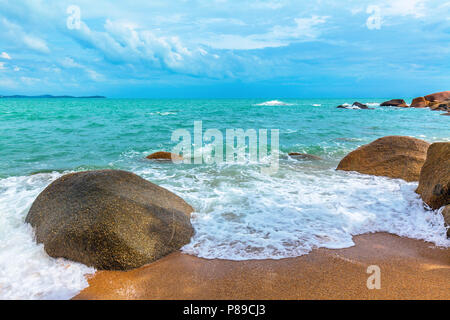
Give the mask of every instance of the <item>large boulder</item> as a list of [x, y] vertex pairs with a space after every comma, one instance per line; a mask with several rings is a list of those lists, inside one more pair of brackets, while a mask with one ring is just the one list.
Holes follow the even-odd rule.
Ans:
[[380, 106], [391, 106], [408, 107], [405, 101], [406, 100], [400, 99], [391, 99], [393, 100], [386, 101], [380, 104]]
[[426, 97], [418, 97], [412, 100], [411, 107], [416, 108], [420, 108], [429, 107], [433, 110], [447, 110], [440, 107], [441, 104], [446, 102], [450, 102], [450, 91], [445, 91], [441, 92], [435, 93], [425, 96]]
[[419, 97], [414, 99], [413, 100], [410, 107], [413, 108], [424, 108], [428, 106], [430, 102], [428, 101], [423, 97]]
[[138, 267], [156, 260], [178, 249], [189, 241], [194, 232], [190, 222], [190, 214], [194, 209], [178, 196], [130, 172], [115, 170], [101, 170], [95, 171], [79, 172], [65, 175], [50, 184], [35, 200], [25, 220], [34, 227], [37, 242], [44, 244], [45, 251], [52, 257], [62, 257], [100, 269], [117, 270], [124, 270]]
[[434, 93], [426, 96], [424, 97], [427, 101], [434, 102], [449, 100], [450, 100], [450, 91], [444, 91], [442, 92]]
[[355, 171], [365, 174], [403, 179], [407, 181], [415, 181], [419, 180], [420, 170], [425, 161], [429, 143], [415, 138], [400, 136], [388, 136], [376, 140], [369, 144], [364, 145], [353, 151], [343, 158], [339, 164], [336, 170]]
[[450, 142], [440, 142], [438, 143], [434, 143], [429, 147], [425, 164], [423, 166], [420, 175], [419, 184], [416, 192], [421, 195], [424, 202], [428, 204], [431, 208], [436, 209], [450, 204]]
[[450, 111], [450, 100], [446, 100], [448, 101], [432, 102], [429, 105], [429, 106], [431, 110], [436, 111]]

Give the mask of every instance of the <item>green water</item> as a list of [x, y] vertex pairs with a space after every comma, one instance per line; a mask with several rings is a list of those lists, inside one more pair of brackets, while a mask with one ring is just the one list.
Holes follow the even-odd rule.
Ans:
[[[280, 129], [280, 149], [284, 152], [295, 151], [313, 153], [328, 159], [337, 160], [356, 147], [385, 135], [405, 135], [417, 137], [428, 141], [449, 140], [450, 134], [449, 118], [427, 109], [408, 109], [376, 107], [376, 110], [356, 110], [336, 109], [336, 106], [345, 102], [352, 103], [355, 99], [325, 100], [298, 100], [288, 99], [283, 101], [293, 105], [281, 106], [256, 106], [261, 100], [156, 100], [134, 99], [0, 99], [0, 177], [26, 175], [37, 172], [102, 168], [129, 168], [139, 161], [142, 154], [160, 150], [171, 150], [175, 144], [169, 140], [174, 129], [184, 128], [193, 131], [193, 121], [203, 120], [203, 129], [216, 128], [223, 131], [227, 128]], [[385, 99], [360, 99], [361, 102], [381, 102]]]

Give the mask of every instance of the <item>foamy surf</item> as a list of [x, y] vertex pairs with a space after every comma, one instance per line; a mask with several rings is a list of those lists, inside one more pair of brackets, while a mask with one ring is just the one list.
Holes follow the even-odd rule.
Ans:
[[272, 101], [268, 101], [257, 104], [254, 105], [257, 106], [289, 106], [294, 104], [283, 102], [284, 101], [274, 100], [270, 100]]
[[49, 174], [38, 174], [30, 176], [12, 177], [0, 180], [0, 299], [69, 299], [88, 286], [85, 275], [96, 271], [84, 265], [62, 259], [55, 259], [50, 257], [45, 253], [43, 245], [36, 244], [31, 226], [25, 223], [25, 218], [31, 205], [39, 193], [52, 181], [62, 175], [56, 172]]
[[[353, 245], [352, 236], [360, 234], [380, 231], [428, 241], [444, 247], [449, 247], [442, 215], [435, 211], [426, 211], [419, 197], [414, 191], [417, 184], [398, 180], [337, 171], [332, 168], [325, 169], [313, 164], [301, 164], [296, 161], [283, 160], [276, 176], [267, 176], [260, 173], [260, 165], [251, 163], [214, 166], [145, 166], [132, 169], [135, 173], [180, 195], [196, 209], [191, 220], [196, 232], [191, 242], [181, 249], [186, 253], [209, 259], [217, 258], [235, 260], [262, 259], [278, 259], [303, 255], [315, 248], [345, 248]], [[12, 177], [0, 180], [0, 299], [70, 299], [88, 285], [85, 276], [96, 271], [92, 268], [62, 259], [53, 259], [46, 254], [42, 246], [35, 243], [31, 227], [24, 222], [28, 210], [37, 195], [52, 181], [60, 177], [60, 173], [47, 173], [24, 177]]]
[[257, 165], [249, 165], [245, 171], [242, 166], [229, 165], [203, 170], [194, 167], [190, 169], [184, 168], [183, 172], [173, 171], [169, 175], [157, 169], [147, 168], [136, 171], [141, 175], [177, 193], [196, 208], [191, 220], [196, 231], [191, 243], [182, 248], [184, 252], [204, 258], [215, 258], [236, 260], [259, 259], [280, 259], [306, 254], [314, 248], [345, 248], [353, 245], [352, 237], [359, 234], [375, 232], [388, 232], [402, 236], [424, 240], [446, 247], [450, 242], [447, 238], [442, 215], [434, 211], [425, 210], [421, 198], [414, 192], [417, 183], [408, 183], [402, 180], [335, 171], [334, 168], [327, 170], [316, 168], [311, 163], [309, 169], [299, 167], [298, 162], [288, 161], [282, 165], [278, 174], [271, 177], [261, 174]]

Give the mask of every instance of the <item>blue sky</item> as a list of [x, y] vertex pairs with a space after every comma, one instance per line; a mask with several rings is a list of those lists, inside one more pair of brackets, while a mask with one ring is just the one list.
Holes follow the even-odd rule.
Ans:
[[38, 94], [105, 95], [109, 97], [189, 98], [236, 97], [298, 98], [381, 97], [391, 98], [420, 96], [428, 93], [450, 89], [450, 1], [442, 0], [269, 0], [265, 1], [233, 0], [110, 1], [100, 0], [78, 1], [0, 0], [0, 94]]

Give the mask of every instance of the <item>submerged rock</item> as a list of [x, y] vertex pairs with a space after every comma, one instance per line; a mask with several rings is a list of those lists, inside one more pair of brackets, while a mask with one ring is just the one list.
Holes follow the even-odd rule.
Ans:
[[73, 173], [61, 177], [49, 185], [35, 200], [25, 220], [34, 227], [37, 242], [44, 244], [45, 251], [52, 257], [62, 257], [100, 269], [117, 270], [124, 270], [138, 267], [156, 260], [178, 249], [189, 242], [194, 232], [190, 222], [190, 214], [194, 209], [178, 196], [130, 172], [115, 170], [100, 170]]
[[352, 105], [352, 106], [356, 106], [360, 108], [361, 109], [369, 109], [367, 105], [365, 104], [363, 104], [359, 102], [354, 102]]
[[410, 137], [400, 136], [388, 136], [376, 140], [369, 144], [364, 145], [353, 151], [343, 158], [339, 164], [336, 170], [355, 171], [365, 174], [403, 179], [407, 181], [419, 181], [420, 171], [425, 161], [428, 148], [430, 144], [424, 141]]
[[426, 161], [421, 170], [419, 184], [416, 192], [421, 195], [424, 202], [428, 204], [431, 208], [436, 209], [450, 204], [450, 142], [432, 143], [428, 150]]
[[386, 101], [380, 104], [380, 106], [387, 106], [404, 107], [408, 107], [408, 106], [405, 101], [406, 100], [400, 99], [391, 99], [393, 100]]
[[346, 104], [341, 105], [337, 106], [337, 108], [350, 109], [372, 109], [374, 108], [370, 108], [365, 104], [363, 104], [359, 102], [354, 102], [351, 106]]
[[315, 155], [308, 154], [302, 153], [293, 152], [288, 154], [288, 155], [292, 157], [292, 158], [306, 160], [323, 160], [322, 158]]
[[154, 160], [167, 161], [171, 161], [178, 162], [183, 160], [183, 156], [182, 158], [180, 155], [168, 152], [161, 151], [150, 154], [146, 157], [147, 159]]

